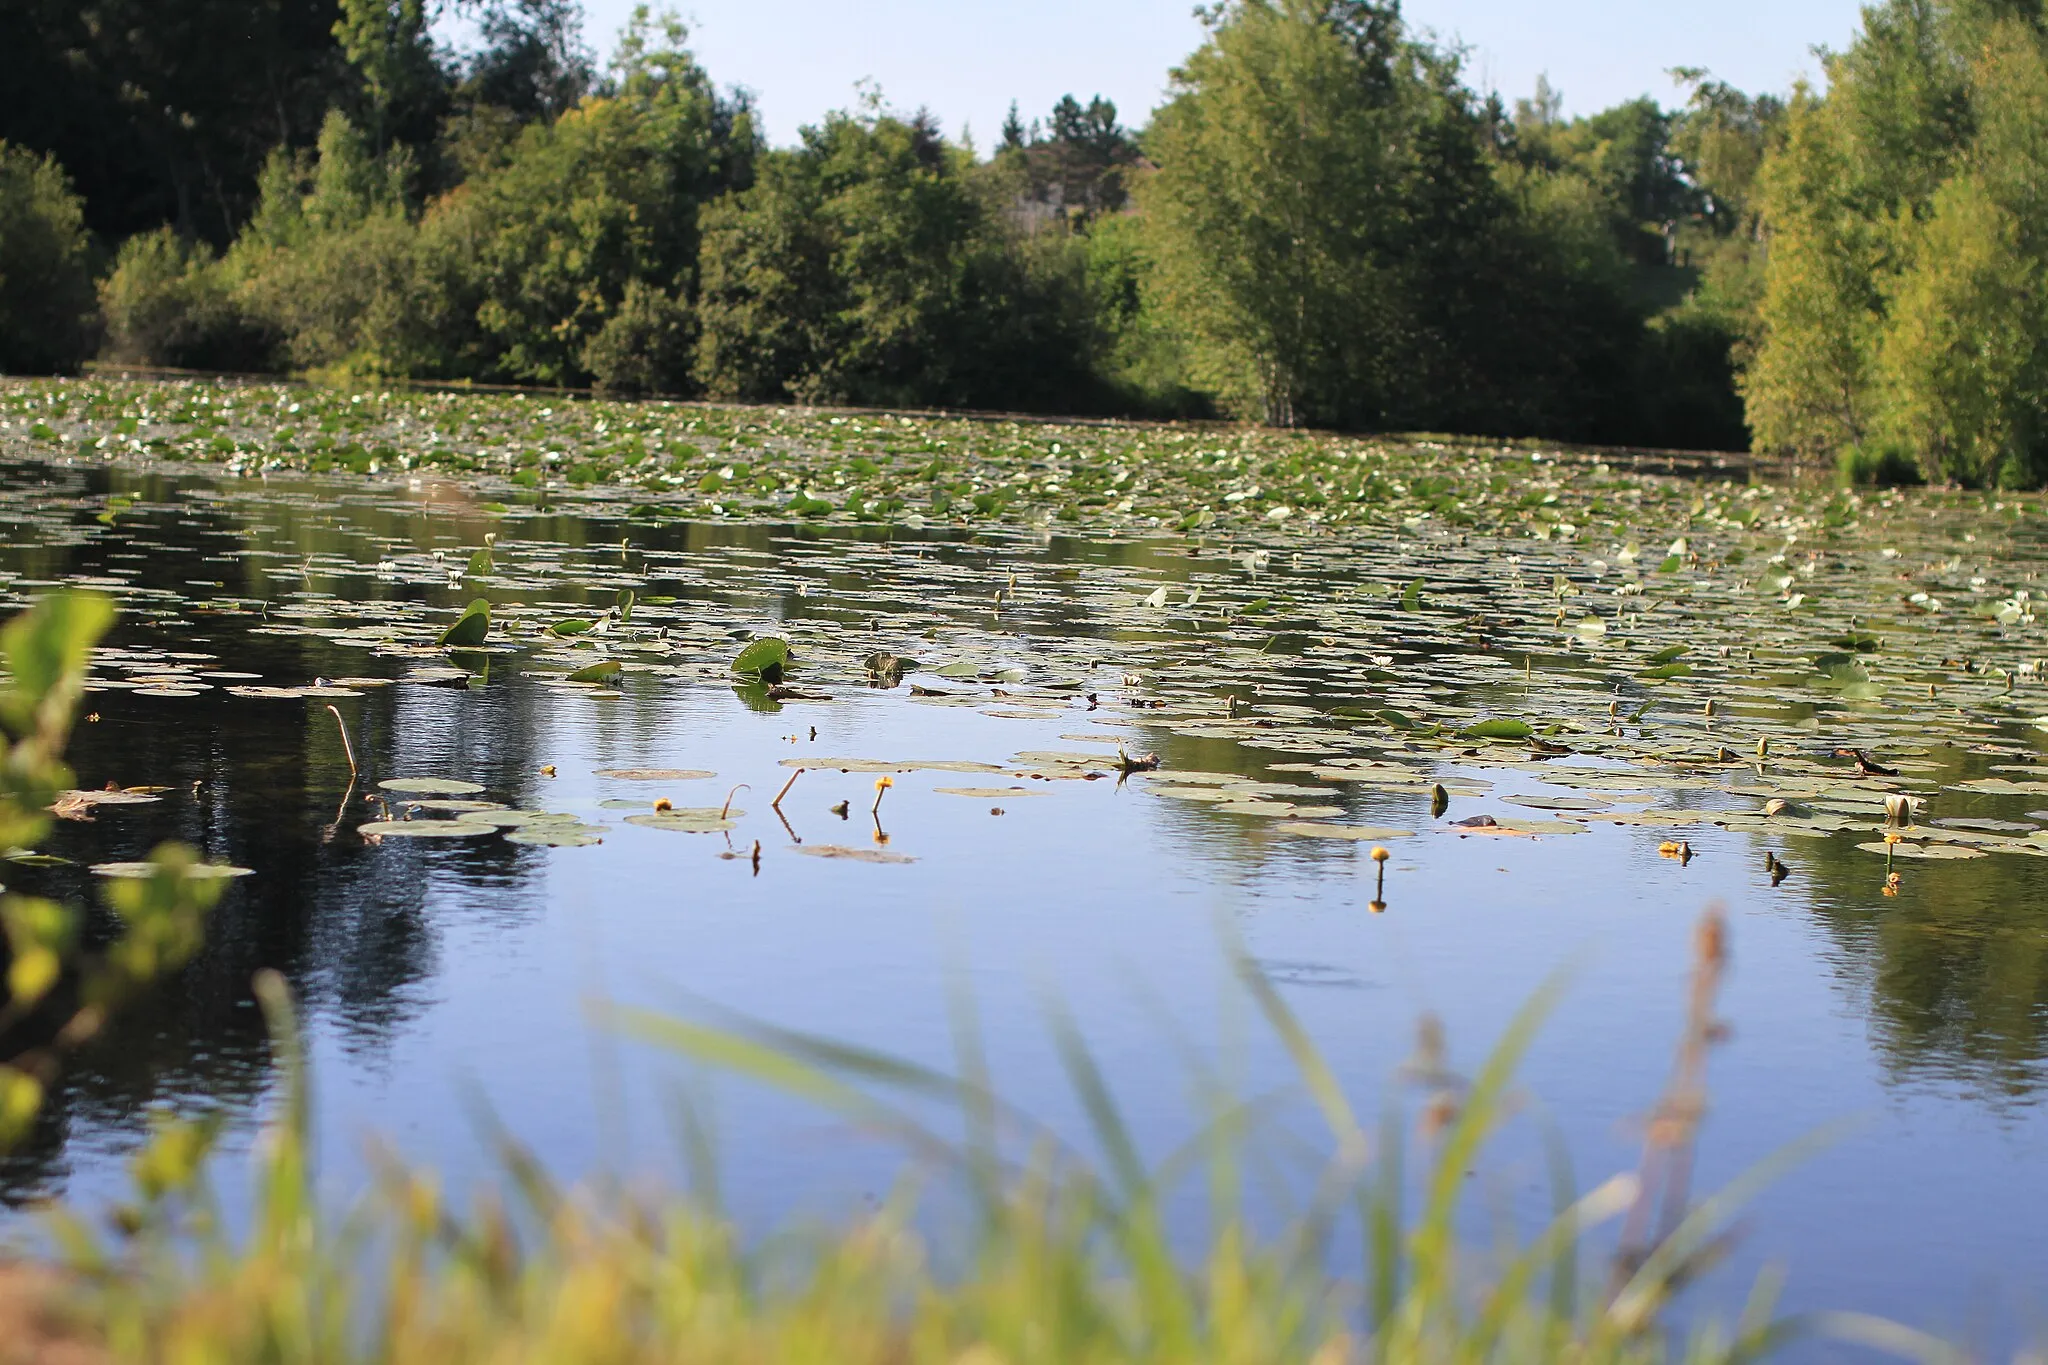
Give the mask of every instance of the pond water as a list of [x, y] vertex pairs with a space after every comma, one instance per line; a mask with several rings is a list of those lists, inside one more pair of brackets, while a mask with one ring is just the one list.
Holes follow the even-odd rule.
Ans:
[[[1787, 1306], [1867, 1308], [1936, 1330], [2003, 1341], [2048, 1258], [2048, 783], [2035, 775], [2048, 708], [2026, 642], [2043, 542], [2002, 506], [1872, 505], [1849, 538], [1812, 528], [1791, 554], [1738, 569], [1699, 542], [1624, 555], [1434, 523], [1324, 535], [1067, 532], [1053, 526], [656, 521], [599, 503], [481, 505], [447, 484], [214, 474], [60, 458], [0, 470], [7, 600], [82, 582], [121, 601], [71, 754], [82, 788], [158, 784], [170, 792], [61, 823], [45, 847], [76, 865], [10, 868], [12, 888], [90, 899], [90, 864], [139, 858], [172, 837], [248, 869], [214, 914], [200, 961], [76, 1060], [30, 1148], [0, 1167], [6, 1198], [112, 1196], [153, 1104], [227, 1110], [242, 1150], [275, 1092], [250, 974], [276, 966], [304, 1001], [325, 1170], [337, 1191], [361, 1182], [371, 1137], [462, 1179], [488, 1174], [487, 1112], [563, 1174], [679, 1172], [678, 1093], [709, 1103], [728, 1204], [751, 1226], [850, 1207], [888, 1192], [899, 1156], [828, 1119], [622, 1040], [592, 1022], [601, 998], [714, 1016], [720, 1008], [950, 1066], [955, 993], [972, 996], [1003, 1093], [1064, 1131], [1086, 1131], [1051, 1044], [1049, 1000], [1072, 1011], [1149, 1150], [1165, 1150], [1202, 1111], [1188, 1056], [1225, 1057], [1256, 1091], [1291, 1074], [1231, 981], [1233, 940], [1278, 984], [1366, 1110], [1403, 1099], [1395, 1079], [1425, 1011], [1442, 1018], [1456, 1066], [1474, 1068], [1526, 998], [1562, 969], [1569, 983], [1523, 1069], [1525, 1090], [1564, 1134], [1584, 1184], [1631, 1165], [1682, 1023], [1688, 942], [1702, 906], [1726, 904], [1735, 948], [1698, 1179], [1709, 1190], [1828, 1124], [1854, 1122], [1755, 1203], [1725, 1275], [1725, 1305], [1766, 1261], [1788, 1267]], [[781, 693], [733, 685], [731, 658], [758, 636], [787, 637], [796, 656]], [[1510, 1151], [1485, 1174], [1514, 1208], [1548, 1198], [1541, 1166]], [[452, 655], [434, 640], [476, 596], [493, 603], [486, 645]], [[383, 818], [472, 825], [450, 837], [362, 836]], [[472, 827], [501, 811], [407, 805], [425, 798], [576, 817]], [[1888, 861], [1884, 796], [1923, 798]], [[565, 675], [603, 658], [625, 666], [598, 686]], [[421, 777], [474, 785], [450, 794], [401, 789]], [[1391, 849], [1379, 911], [1373, 845]], [[334, 706], [364, 771], [354, 785]]]

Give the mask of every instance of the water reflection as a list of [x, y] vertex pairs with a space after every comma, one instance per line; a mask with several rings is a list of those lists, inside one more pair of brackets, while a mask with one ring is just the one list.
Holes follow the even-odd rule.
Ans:
[[[455, 606], [472, 592], [458, 578], [471, 553], [495, 535], [493, 599], [598, 611], [621, 589], [729, 608], [733, 633], [802, 621], [881, 641], [888, 618], [914, 611], [926, 618], [917, 653], [946, 654], [952, 630], [1028, 661], [1077, 641], [1106, 669], [1142, 643], [1156, 678], [1225, 658], [1191, 619], [1137, 625], [1100, 607], [1136, 577], [1195, 589], [1221, 572], [1216, 555], [1186, 544], [936, 532], [910, 542], [886, 529], [625, 523], [556, 514], [506, 523], [432, 487], [411, 498], [290, 481], [271, 487], [35, 466], [7, 471], [14, 530], [3, 557], [22, 594], [57, 578], [105, 579], [134, 603], [111, 642], [208, 656], [201, 666], [285, 683], [400, 671], [334, 624], [347, 604]], [[34, 1142], [0, 1166], [0, 1191], [14, 1199], [58, 1186], [82, 1140], [105, 1146], [159, 1099], [246, 1108], [267, 1085], [267, 1052], [248, 984], [257, 968], [277, 968], [348, 1051], [373, 1067], [444, 992], [447, 934], [464, 921], [514, 934], [545, 914], [580, 867], [496, 838], [447, 848], [400, 840], [370, 849], [349, 832], [366, 811], [324, 701], [235, 699], [217, 691], [181, 699], [106, 693], [73, 751], [82, 784], [161, 782], [180, 796], [60, 829], [51, 849], [82, 862], [144, 857], [155, 842], [174, 837], [260, 870], [230, 890], [192, 967], [88, 1049], [47, 1110]], [[1841, 986], [1870, 1017], [1874, 1043], [1897, 1078], [1937, 1077], [2008, 1103], [2038, 1094], [2048, 1053], [2048, 931], [2033, 908], [2048, 898], [2048, 865], [2017, 857], [1908, 866], [1900, 897], [1879, 898], [1882, 863], [1841, 837], [1774, 845], [1798, 871], [1775, 895], [1807, 906], [1839, 946]], [[338, 702], [369, 775], [460, 773], [510, 804], [545, 808], [554, 799], [550, 766], [569, 772], [681, 753], [739, 706], [783, 724], [790, 745], [822, 711], [723, 685], [690, 694], [633, 688], [588, 718], [505, 655], [491, 655], [488, 679], [468, 691], [393, 685]], [[1285, 837], [1271, 820], [1125, 791], [1115, 817], [1134, 839], [1118, 851], [1155, 880], [1264, 893], [1289, 889], [1355, 911], [1378, 899], [1369, 845]], [[1314, 627], [1282, 609], [1257, 687], [1241, 677], [1203, 682], [1222, 717], [1232, 697], [1265, 705], [1343, 703], [1352, 691], [1325, 667], [1297, 666], [1291, 635]], [[1136, 733], [1173, 770], [1313, 781], [1270, 769], [1301, 754], [1241, 740], [1180, 734], [1165, 725]], [[1316, 794], [1354, 822], [1420, 828], [1431, 822], [1427, 792], [1344, 785]], [[859, 713], [905, 750], [930, 756], [942, 710], [908, 707]], [[1289, 985], [1342, 987], [1372, 984], [1345, 966], [1284, 956], [1274, 970]], [[83, 899], [92, 891], [80, 869], [21, 869], [8, 879], [25, 891]], [[1039, 834], [1055, 851], [1095, 816], [1053, 814]], [[1080, 695], [1037, 742], [1095, 725]], [[863, 837], [808, 808], [798, 825], [853, 844]], [[98, 519], [109, 486], [139, 499], [110, 526]], [[1293, 591], [1343, 592], [1356, 585], [1342, 568]], [[1520, 659], [1494, 659], [1485, 686], [1509, 689]], [[1722, 844], [1760, 863], [1764, 840], [1730, 834]], [[1396, 848], [1396, 857], [1476, 857], [1419, 844]], [[1572, 873], [1594, 899], [1613, 865]], [[707, 650], [730, 645], [716, 627], [692, 638]], [[1477, 657], [1489, 643], [1484, 619], [1470, 630]], [[1941, 778], [1981, 771], [1953, 756]], [[677, 872], [649, 857], [655, 879], [706, 875]], [[1450, 589], [1484, 607], [1477, 584]]]

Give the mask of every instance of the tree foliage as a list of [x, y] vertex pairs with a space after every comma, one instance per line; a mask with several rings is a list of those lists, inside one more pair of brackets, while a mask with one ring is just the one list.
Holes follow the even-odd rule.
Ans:
[[82, 204], [55, 160], [0, 142], [0, 373], [71, 371], [90, 355], [95, 339], [96, 323]]
[[1864, 27], [1848, 51], [1828, 58], [1829, 93], [1795, 98], [1783, 147], [1767, 161], [1759, 178], [1770, 243], [1755, 358], [1742, 381], [1760, 445], [1858, 463], [1916, 463], [1923, 476], [1972, 484], [2038, 484], [2048, 473], [2048, 234], [2041, 229], [2048, 158], [2048, 49], [2039, 12], [2025, 6], [1893, 0], [1866, 11]]

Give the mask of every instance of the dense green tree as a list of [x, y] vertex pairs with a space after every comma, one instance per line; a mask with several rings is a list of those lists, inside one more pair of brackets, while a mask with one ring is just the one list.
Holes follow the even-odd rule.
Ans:
[[554, 122], [528, 125], [503, 164], [473, 178], [432, 210], [424, 221], [425, 248], [457, 293], [456, 310], [476, 324], [456, 364], [473, 372], [572, 384], [588, 376], [584, 353], [637, 279], [670, 298], [694, 294], [700, 207], [723, 191], [750, 181], [755, 150], [751, 118], [745, 106], [719, 96], [684, 46], [685, 32], [673, 19], [657, 23], [644, 14], [625, 39], [605, 97], [589, 99]]
[[525, 123], [555, 118], [573, 108], [596, 83], [595, 61], [583, 40], [581, 8], [574, 0], [488, 0], [476, 12], [481, 45], [465, 60], [460, 97], [504, 110]]
[[1456, 59], [1406, 35], [1392, 6], [1248, 0], [1211, 13], [1208, 41], [1180, 69], [1144, 144], [1157, 167], [1139, 185], [1148, 226], [1151, 291], [1185, 345], [1193, 379], [1228, 405], [1270, 421], [1642, 440], [1642, 411], [1632, 392], [1644, 326], [1611, 217], [1659, 210], [1615, 190], [1639, 177], [1662, 125], [1627, 109], [1615, 124], [1645, 123], [1606, 176], [1564, 176], [1541, 156], [1505, 157], [1515, 131], [1498, 105], [1478, 102], [1459, 81]]
[[91, 354], [97, 331], [82, 204], [54, 159], [0, 141], [0, 373], [70, 372]]
[[1034, 219], [1087, 220], [1123, 209], [1128, 201], [1128, 177], [1140, 159], [1135, 142], [1118, 121], [1115, 104], [1097, 95], [1085, 106], [1068, 94], [1058, 101], [1044, 125], [1035, 122], [1028, 134], [1012, 110], [991, 169], [1014, 201], [1014, 207]]
[[1846, 460], [1858, 468], [1917, 464], [1924, 476], [1972, 483], [2039, 483], [2048, 471], [2048, 233], [2043, 233], [2043, 175], [2048, 169], [2048, 60], [2038, 10], [1968, 1], [1893, 0], [1865, 12], [1864, 27], [1848, 50], [1828, 58], [1829, 91], [1794, 99], [1783, 142], [1762, 166], [1760, 205], [1769, 243], [1755, 353], [1742, 382], [1759, 446]]
[[1398, 348], [1401, 283], [1398, 279], [1401, 203], [1390, 190], [1413, 153], [1408, 105], [1418, 86], [1391, 10], [1348, 5], [1332, 13], [1306, 0], [1251, 0], [1208, 14], [1209, 38], [1173, 75], [1173, 98], [1156, 116], [1147, 141], [1159, 168], [1142, 184], [1141, 201], [1154, 235], [1154, 286], [1190, 341], [1196, 382], [1270, 423], [1369, 419], [1389, 406], [1389, 362]]
[[57, 157], [84, 196], [89, 227], [114, 238], [168, 223], [223, 244], [233, 236], [254, 200], [256, 178], [271, 147], [310, 145], [328, 106], [356, 83], [334, 38], [337, 0], [8, 0], [0, 5], [0, 51], [7, 52], [7, 77], [0, 81], [0, 139]]
[[927, 117], [901, 118], [870, 109], [862, 115], [836, 114], [802, 133], [802, 146], [765, 157], [757, 185], [716, 205], [707, 218], [700, 301], [699, 377], [713, 395], [759, 399], [994, 407], [1069, 404], [1088, 409], [1099, 402], [1091, 375], [1084, 260], [1076, 253], [1011, 231], [971, 179], [968, 155], [945, 142]]

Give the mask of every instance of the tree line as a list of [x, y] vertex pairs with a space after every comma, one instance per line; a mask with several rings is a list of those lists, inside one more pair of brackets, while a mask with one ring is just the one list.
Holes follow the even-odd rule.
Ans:
[[1677, 107], [1644, 98], [1572, 119], [1546, 84], [1512, 105], [1467, 85], [1456, 53], [1407, 28], [1393, 0], [1230, 0], [1205, 11], [1206, 33], [1143, 128], [1127, 128], [1108, 101], [1068, 98], [1028, 124], [1015, 107], [987, 154], [871, 92], [777, 148], [762, 141], [748, 95], [713, 84], [673, 18], [640, 10], [602, 65], [587, 46], [575, 0], [446, 0], [476, 37], [460, 51], [437, 39], [433, 0], [5, 0], [0, 25], [31, 76], [0, 91], [0, 369], [64, 369], [89, 356], [197, 368], [477, 379], [755, 400], [1248, 418], [1270, 423], [1794, 452], [1875, 476], [2032, 484], [2048, 475], [2048, 218], [2032, 211], [2048, 137], [2048, 22], [2025, 0], [1886, 0], [1843, 53], [1823, 55], [1828, 88], [1752, 97], [1695, 70], [1677, 70]]

